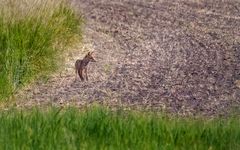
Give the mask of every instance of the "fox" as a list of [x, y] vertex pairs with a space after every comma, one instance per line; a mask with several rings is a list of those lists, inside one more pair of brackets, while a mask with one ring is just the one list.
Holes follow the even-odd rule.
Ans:
[[[96, 62], [96, 61], [93, 56], [93, 54], [92, 56], [93, 52], [88, 52], [86, 56], [82, 59], [77, 59], [75, 63], [75, 68], [76, 78], [78, 74], [82, 82], [83, 81], [86, 79], [88, 82], [88, 76], [87, 69], [89, 62]], [[85, 74], [85, 78], [84, 80], [83, 74]]]

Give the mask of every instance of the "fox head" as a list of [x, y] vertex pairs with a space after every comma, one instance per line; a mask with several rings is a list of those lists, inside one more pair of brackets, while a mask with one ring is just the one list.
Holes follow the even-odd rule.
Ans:
[[84, 57], [87, 58], [89, 60], [91, 61], [89, 62], [96, 62], [96, 61], [93, 56], [93, 54], [92, 56], [93, 52], [88, 52], [88, 54]]

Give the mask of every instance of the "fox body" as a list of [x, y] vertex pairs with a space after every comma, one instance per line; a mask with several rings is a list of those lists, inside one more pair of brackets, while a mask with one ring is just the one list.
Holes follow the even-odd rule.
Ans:
[[92, 57], [93, 52], [89, 52], [84, 58], [80, 60], [81, 59], [76, 60], [75, 65], [75, 72], [77, 77], [77, 73], [78, 74], [81, 80], [82, 81], [86, 80], [84, 79], [84, 75], [85, 73], [85, 77], [88, 82], [88, 76], [87, 69], [89, 62], [96, 62], [96, 61], [93, 57], [93, 55]]

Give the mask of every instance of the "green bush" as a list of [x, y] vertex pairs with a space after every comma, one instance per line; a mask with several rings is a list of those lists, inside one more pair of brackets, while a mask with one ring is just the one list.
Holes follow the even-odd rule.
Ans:
[[60, 0], [50, 0], [52, 1], [44, 0], [0, 0], [0, 100], [5, 99], [11, 95], [22, 85], [42, 75], [55, 70], [59, 61], [61, 52], [65, 49], [65, 47], [77, 41], [76, 39], [81, 39], [81, 33], [80, 26], [82, 22], [81, 16], [79, 18], [71, 7], [67, 2]]
[[58, 109], [60, 108], [49, 108], [44, 110], [36, 109], [26, 110], [22, 111], [14, 109], [0, 112], [0, 149], [72, 149], [70, 150], [79, 149], [133, 149], [140, 150], [161, 149], [166, 150], [171, 149], [194, 150], [205, 150], [209, 149], [214, 150], [236, 150], [240, 149], [240, 118], [220, 119], [194, 119], [172, 118], [153, 113], [148, 113], [118, 110], [119, 111], [111, 111], [104, 108], [96, 107], [92, 107], [84, 110], [78, 110], [74, 108]]

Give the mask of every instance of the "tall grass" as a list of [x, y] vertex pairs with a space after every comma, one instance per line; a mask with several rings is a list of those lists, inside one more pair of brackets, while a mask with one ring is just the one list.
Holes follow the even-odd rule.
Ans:
[[60, 54], [65, 47], [74, 42], [74, 39], [80, 38], [81, 34], [80, 30], [80, 26], [82, 22], [82, 18], [78, 17], [68, 3], [62, 0], [0, 0], [0, 100], [5, 99], [14, 92], [22, 85], [43, 74], [46, 74], [56, 69], [60, 58]]
[[47, 110], [40, 110], [36, 109], [27, 111], [11, 110], [0, 113], [0, 149], [80, 149], [135, 149], [139, 150], [158, 149], [187, 149], [191, 150], [195, 149], [200, 150], [214, 149], [219, 150], [236, 150], [240, 149], [240, 126], [239, 128], [240, 118], [224, 119], [202, 120], [171, 118], [162, 116], [152, 113], [144, 113], [131, 111], [127, 112], [122, 110], [112, 111], [98, 107], [92, 107], [84, 110], [79, 110], [72, 108], [64, 109], [50, 108]]

